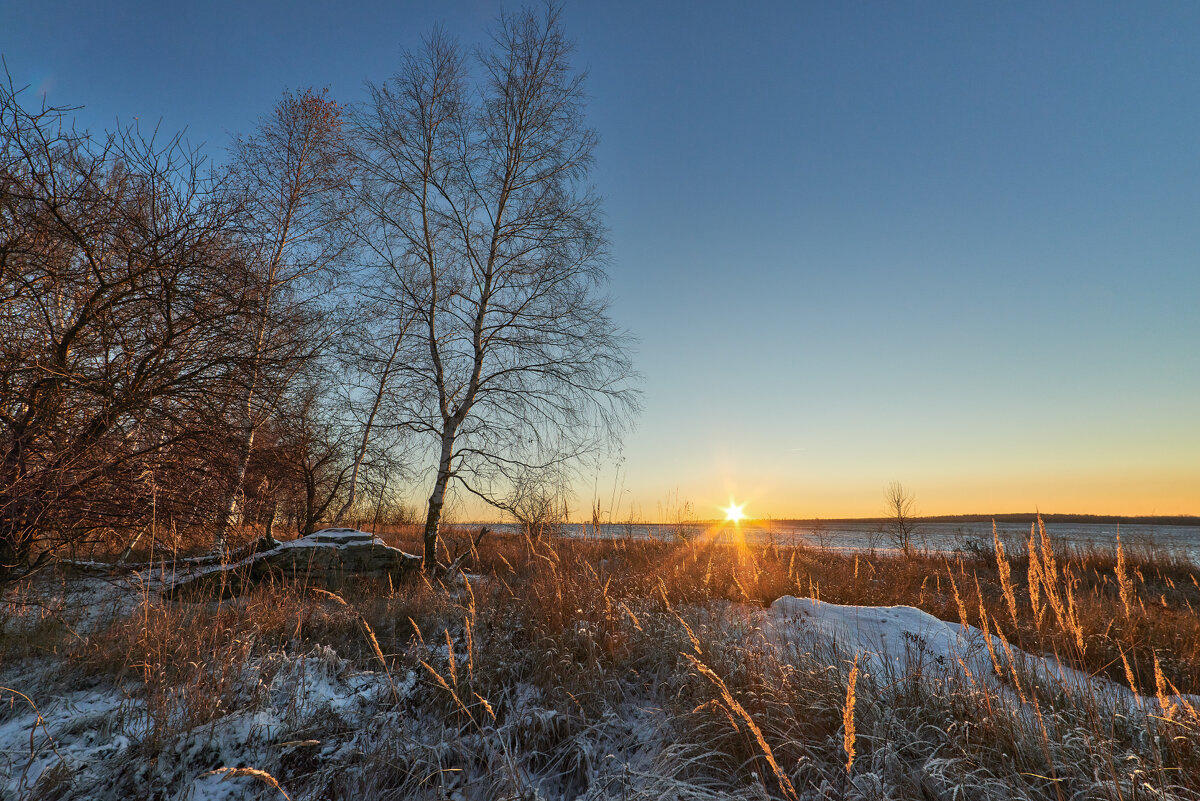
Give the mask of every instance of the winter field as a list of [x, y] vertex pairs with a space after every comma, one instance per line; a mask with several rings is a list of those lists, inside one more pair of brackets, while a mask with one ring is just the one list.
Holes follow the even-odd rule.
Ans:
[[[0, 579], [0, 800], [781, 801], [1200, 801], [1200, 519], [1196, 496], [1200, 339], [1195, 115], [1196, 5], [1177, 18], [1131, 4], [918, 4], [710, 3], [462, 2], [452, 3], [158, 4], [153, 14], [116, 13], [105, 3], [0, 3]], [[1048, 517], [996, 525], [975, 514], [922, 518], [897, 473], [928, 491], [929, 510], [1021, 509], [1034, 498]], [[752, 520], [767, 512], [884, 515], [885, 520]]]
[[[467, 560], [469, 573], [390, 586], [354, 581], [332, 593], [299, 584], [264, 584], [238, 597], [165, 597], [160, 572], [146, 568], [97, 576], [42, 573], [7, 593], [0, 622], [0, 798], [265, 798], [617, 798], [630, 799], [791, 798], [1123, 799], [1200, 798], [1200, 568], [1173, 550], [1070, 547], [1046, 537], [954, 552], [853, 552], [807, 544], [566, 537], [539, 542], [505, 534], [489, 534]], [[414, 551], [417, 531], [387, 534], [391, 542]]]

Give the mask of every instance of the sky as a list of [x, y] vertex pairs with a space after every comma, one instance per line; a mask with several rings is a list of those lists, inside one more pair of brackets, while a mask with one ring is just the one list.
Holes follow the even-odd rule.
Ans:
[[[920, 514], [1027, 512], [1200, 515], [1200, 3], [1073, 3], [569, 2], [562, 18], [587, 73], [588, 119], [600, 136], [594, 180], [603, 200], [612, 244], [611, 285], [614, 318], [636, 336], [645, 407], [619, 453], [580, 486], [583, 506], [594, 488], [616, 517], [661, 518], [688, 501], [698, 517], [714, 517], [732, 498], [756, 518], [869, 516], [883, 513], [883, 487], [897, 479], [913, 492]], [[363, 100], [365, 81], [384, 81], [436, 22], [468, 44], [481, 41], [503, 5], [495, 2], [37, 2], [0, 0], [0, 48], [14, 81], [58, 104], [82, 105], [77, 118], [94, 131], [132, 120], [186, 134], [220, 160], [231, 134], [248, 131], [287, 88], [326, 87], [342, 103]]]

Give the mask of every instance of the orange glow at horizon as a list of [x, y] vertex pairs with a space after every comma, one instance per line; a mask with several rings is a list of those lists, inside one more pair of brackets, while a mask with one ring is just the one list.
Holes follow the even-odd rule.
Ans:
[[731, 500], [729, 506], [723, 508], [725, 515], [725, 520], [736, 524], [747, 517], [743, 510], [745, 504], [737, 505]]

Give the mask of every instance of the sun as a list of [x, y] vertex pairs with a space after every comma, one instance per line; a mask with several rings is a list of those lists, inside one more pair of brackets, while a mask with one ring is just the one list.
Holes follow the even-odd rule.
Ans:
[[735, 524], [746, 518], [746, 516], [743, 511], [743, 505], [737, 505], [731, 502], [731, 504], [723, 509], [725, 513], [725, 520], [728, 522], [734, 522]]

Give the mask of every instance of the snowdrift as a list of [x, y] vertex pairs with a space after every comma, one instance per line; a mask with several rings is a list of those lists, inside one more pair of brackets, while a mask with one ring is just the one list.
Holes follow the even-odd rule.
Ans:
[[[940, 678], [955, 674], [986, 685], [999, 694], [1024, 705], [1023, 689], [1034, 685], [1041, 689], [1088, 699], [1117, 713], [1162, 714], [1160, 699], [1140, 695], [1101, 676], [1093, 676], [1064, 665], [1052, 657], [1030, 654], [994, 635], [989, 636], [977, 628], [944, 621], [912, 606], [875, 607], [831, 604], [810, 598], [783, 596], [769, 606], [764, 627], [767, 637], [783, 648], [831, 648], [848, 660], [858, 656], [859, 663], [882, 677], [895, 678], [917, 674]], [[1167, 696], [1167, 706], [1188, 704], [1200, 709], [1200, 695]]]

